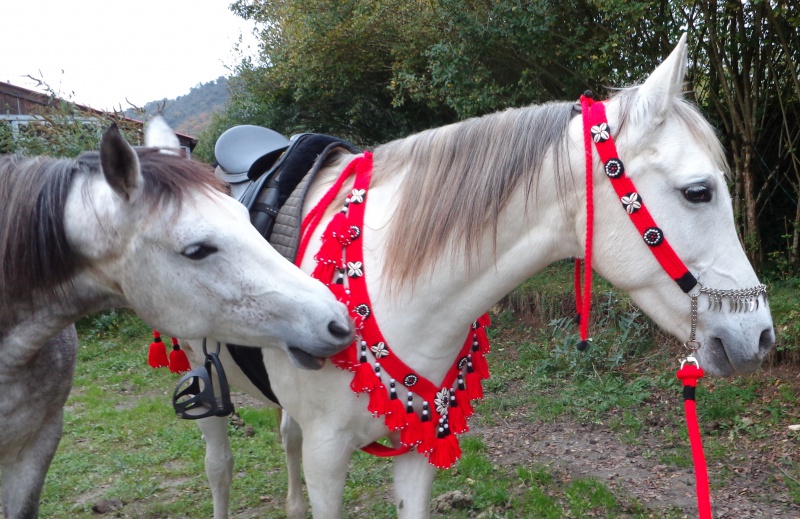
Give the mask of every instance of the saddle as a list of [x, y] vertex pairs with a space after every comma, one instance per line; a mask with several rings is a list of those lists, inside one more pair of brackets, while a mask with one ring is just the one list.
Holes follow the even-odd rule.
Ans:
[[[245, 137], [259, 133], [259, 140], [251, 140], [252, 144], [244, 155], [253, 158], [245, 176], [240, 172], [229, 173], [224, 168], [217, 168], [217, 175], [232, 185], [232, 194], [249, 209], [251, 222], [279, 253], [294, 263], [299, 243], [299, 235], [303, 204], [308, 190], [316, 175], [331, 154], [340, 151], [360, 154], [360, 150], [345, 140], [321, 134], [305, 133], [293, 136], [286, 146], [282, 140], [273, 136], [268, 139], [263, 138], [266, 134], [248, 129], [247, 134], [235, 127], [222, 134], [214, 150], [218, 160], [231, 155], [228, 146], [242, 146], [242, 142], [225, 137], [228, 132], [233, 132]], [[232, 344], [226, 345], [235, 362], [255, 386], [270, 400], [280, 405], [271, 387], [260, 349]]]

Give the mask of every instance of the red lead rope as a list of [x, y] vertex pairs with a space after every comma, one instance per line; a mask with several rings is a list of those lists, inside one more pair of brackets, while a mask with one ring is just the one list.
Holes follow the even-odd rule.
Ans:
[[696, 488], [699, 519], [712, 519], [709, 486], [709, 482], [706, 462], [702, 446], [702, 441], [697, 418], [695, 400], [695, 392], [697, 380], [703, 377], [704, 373], [693, 357], [688, 357], [683, 363], [676, 375], [683, 382], [684, 390], [685, 413], [689, 438], [691, 446], [695, 470]]

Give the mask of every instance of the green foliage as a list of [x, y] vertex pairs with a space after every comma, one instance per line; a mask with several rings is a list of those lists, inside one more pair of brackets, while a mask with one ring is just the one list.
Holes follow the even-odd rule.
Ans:
[[576, 345], [580, 340], [574, 320], [569, 317], [562, 317], [551, 321], [548, 325], [551, 349], [548, 356], [539, 363], [538, 369], [545, 371], [565, 371], [578, 376], [591, 376], [599, 370], [606, 371], [620, 366], [631, 356], [650, 347], [654, 330], [651, 323], [645, 319], [642, 313], [626, 299], [622, 299], [615, 291], [609, 290], [601, 296], [598, 305], [594, 305], [592, 322], [590, 329], [593, 335], [588, 349], [584, 352], [576, 354]]
[[198, 156], [211, 161], [216, 136], [234, 124], [260, 124], [288, 135], [305, 131], [325, 132], [346, 138], [358, 145], [373, 145], [423, 129], [505, 108], [558, 99], [576, 99], [587, 87], [605, 96], [609, 86], [623, 86], [641, 81], [667, 55], [682, 32], [689, 32], [691, 94], [721, 132], [732, 159], [735, 213], [740, 231], [758, 268], [765, 254], [784, 249], [783, 234], [794, 236], [782, 270], [798, 269], [800, 224], [797, 210], [800, 170], [795, 137], [800, 119], [800, 106], [798, 6], [793, 3], [721, 1], [656, 2], [627, 0], [558, 2], [553, 0], [477, 2], [469, 0], [283, 0], [236, 0], [231, 7], [235, 13], [259, 25], [261, 32], [260, 55], [243, 61], [236, 70], [238, 85], [231, 88], [231, 102], [202, 137]]
[[15, 148], [14, 138], [11, 124], [7, 121], [0, 121], [0, 155], [13, 153]]
[[769, 288], [769, 300], [770, 308], [773, 318], [776, 335], [776, 357], [778, 361], [788, 361], [794, 363], [800, 362], [800, 303], [800, 277], [794, 277], [785, 281], [773, 283]]
[[9, 123], [0, 124], [0, 153], [17, 153], [25, 155], [46, 155], [56, 157], [75, 157], [85, 151], [97, 150], [104, 130], [112, 123], [116, 123], [129, 143], [133, 145], [141, 145], [143, 138], [142, 127], [126, 119], [120, 113], [104, 113], [86, 109], [59, 97], [58, 93], [47, 87], [49, 98], [49, 105], [38, 108], [37, 119], [18, 124], [18, 134], [14, 136]]

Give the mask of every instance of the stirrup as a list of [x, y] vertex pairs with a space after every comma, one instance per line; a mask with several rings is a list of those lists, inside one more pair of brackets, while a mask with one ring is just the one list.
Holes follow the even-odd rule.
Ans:
[[[203, 366], [192, 370], [181, 378], [174, 391], [172, 400], [174, 409], [177, 415], [183, 419], [195, 420], [213, 416], [224, 417], [233, 413], [234, 407], [231, 401], [229, 387], [225, 373], [218, 355], [220, 347], [219, 341], [217, 345], [217, 351], [209, 353], [206, 349], [206, 339], [203, 338], [203, 351], [205, 355], [205, 361]], [[219, 394], [215, 393], [213, 379], [215, 374], [219, 382]]]

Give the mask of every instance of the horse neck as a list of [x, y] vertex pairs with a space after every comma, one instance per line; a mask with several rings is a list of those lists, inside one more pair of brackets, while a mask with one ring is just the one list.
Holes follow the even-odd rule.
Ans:
[[392, 213], [394, 192], [402, 177], [385, 186], [380, 184], [370, 192], [365, 239], [365, 261], [369, 263], [370, 289], [375, 315], [388, 342], [405, 361], [433, 380], [439, 380], [451, 365], [466, 336], [469, 324], [526, 279], [554, 261], [572, 256], [581, 256], [580, 219], [577, 214], [583, 192], [556, 194], [558, 185], [581, 186], [569, 177], [582, 166], [580, 150], [575, 160], [561, 160], [562, 171], [558, 171], [550, 153], [545, 157], [539, 176], [529, 194], [524, 187], [518, 187], [506, 206], [499, 214], [496, 222], [490, 222], [480, 230], [479, 247], [468, 258], [462, 245], [454, 246], [412, 282], [393, 287], [385, 279], [381, 254], [391, 225], [387, 225], [387, 215]]
[[3, 333], [0, 337], [0, 349], [3, 365], [7, 367], [21, 366], [30, 361], [47, 341], [68, 326], [88, 315], [100, 311], [125, 306], [118, 296], [102, 291], [86, 272], [83, 272], [53, 292], [62, 295], [56, 299], [52, 295], [36, 297], [33, 307], [16, 308], [13, 316], [9, 315], [0, 317], [2, 323]]

